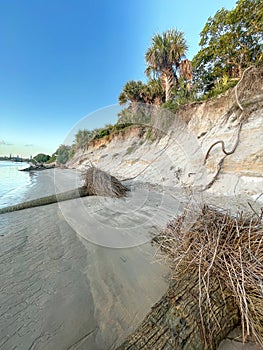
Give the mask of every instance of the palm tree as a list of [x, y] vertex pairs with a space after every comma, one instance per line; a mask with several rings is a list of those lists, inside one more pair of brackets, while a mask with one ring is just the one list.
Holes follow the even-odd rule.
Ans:
[[144, 83], [143, 85], [142, 81], [138, 81], [130, 80], [132, 81], [128, 81], [123, 88], [121, 93], [119, 96], [119, 101], [120, 105], [125, 104], [128, 102], [132, 103], [131, 104], [140, 102], [144, 102], [144, 101], [141, 94], [144, 87]]
[[175, 29], [171, 29], [161, 34], [156, 34], [152, 39], [152, 45], [147, 51], [145, 56], [148, 66], [146, 70], [147, 77], [152, 77], [152, 73], [156, 77], [160, 77], [161, 81], [162, 87], [165, 93], [165, 100], [167, 101], [171, 99], [172, 95], [172, 90], [176, 87], [178, 82], [178, 78], [176, 72], [179, 67], [180, 67], [180, 63], [186, 52], [188, 48], [184, 36], [183, 32], [179, 31]]
[[119, 103], [122, 105], [128, 102], [132, 105], [140, 103], [153, 104], [159, 104], [164, 101], [164, 94], [161, 82], [159, 78], [157, 79], [150, 79], [146, 84], [141, 81], [128, 81], [123, 88], [122, 92], [119, 96]]
[[165, 101], [165, 98], [160, 79], [150, 79], [144, 86], [141, 94], [143, 98], [145, 103], [148, 104], [160, 105], [161, 103]]

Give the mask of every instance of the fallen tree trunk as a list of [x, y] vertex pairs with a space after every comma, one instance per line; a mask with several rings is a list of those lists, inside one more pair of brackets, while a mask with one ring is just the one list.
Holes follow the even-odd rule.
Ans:
[[[149, 313], [134, 333], [130, 335], [122, 345], [117, 348], [117, 350], [137, 350], [142, 349], [161, 350], [202, 350], [207, 349], [212, 350], [217, 349], [218, 345], [227, 335], [232, 330], [238, 325], [240, 321], [239, 312], [233, 296], [229, 294], [228, 290], [221, 285], [217, 279], [211, 280], [209, 295], [209, 300], [204, 289], [200, 294], [198, 270], [193, 274], [186, 273], [185, 278], [172, 284], [165, 295], [154, 305]], [[200, 308], [202, 313], [202, 318], [200, 318]]]
[[87, 188], [85, 186], [72, 190], [63, 193], [55, 194], [37, 199], [24, 202], [14, 205], [3, 208], [0, 209], [0, 214], [3, 214], [8, 212], [12, 212], [25, 209], [42, 206], [51, 204], [63, 201], [74, 199], [86, 196], [90, 195], [89, 194]]
[[8, 212], [12, 212], [29, 208], [37, 207], [63, 201], [74, 199], [87, 196], [91, 196], [95, 195], [119, 198], [125, 196], [128, 190], [128, 188], [121, 183], [118, 179], [103, 171], [99, 169], [92, 166], [83, 173], [84, 181], [84, 186], [65, 192], [44, 197], [10, 206], [0, 209], [0, 215]]

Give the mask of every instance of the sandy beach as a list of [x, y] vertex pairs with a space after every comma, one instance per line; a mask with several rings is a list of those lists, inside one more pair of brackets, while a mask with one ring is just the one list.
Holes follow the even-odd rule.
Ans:
[[[65, 219], [57, 203], [44, 207], [30, 209], [18, 212], [1, 215], [1, 232], [0, 259], [1, 263], [0, 282], [0, 348], [4, 350], [17, 349], [21, 350], [34, 349], [92, 349], [96, 350], [113, 349], [134, 329], [167, 288], [168, 266], [154, 262], [154, 249], [149, 242], [149, 237], [145, 237], [145, 242], [136, 246], [124, 248], [103, 247], [80, 237]], [[53, 174], [49, 171], [40, 174], [36, 185], [28, 195], [28, 199], [52, 191]], [[62, 187], [71, 186], [72, 172], [65, 171], [63, 177], [65, 181]], [[77, 209], [79, 199], [72, 202], [69, 207]], [[89, 228], [89, 220], [84, 224]]]
[[[155, 257], [156, 247], [151, 246], [150, 240], [173, 216], [180, 213], [185, 199], [182, 194], [174, 195], [139, 184], [135, 185], [129, 184], [130, 192], [126, 199], [107, 199], [100, 197], [88, 197], [31, 209], [1, 215], [0, 232], [0, 260], [1, 264], [0, 279], [0, 350], [20, 349], [61, 350], [102, 350], [115, 349], [139, 324], [167, 289], [169, 281], [169, 267], [162, 261], [157, 262]], [[80, 173], [74, 170], [55, 169], [39, 173], [34, 185], [23, 199], [32, 199], [78, 187], [81, 183]], [[241, 342], [226, 340], [220, 346], [220, 350], [257, 349], [248, 343], [244, 348]]]

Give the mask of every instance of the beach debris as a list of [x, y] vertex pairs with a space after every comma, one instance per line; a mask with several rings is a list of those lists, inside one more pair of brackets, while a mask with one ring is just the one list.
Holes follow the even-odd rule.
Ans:
[[19, 169], [17, 170], [22, 171], [39, 171], [55, 168], [55, 165], [53, 164], [49, 164], [49, 165], [41, 163], [36, 162], [33, 164], [34, 163], [29, 163], [29, 166], [25, 168]]
[[116, 197], [118, 198], [123, 197], [127, 194], [128, 188], [121, 183], [117, 178], [104, 171], [103, 171], [96, 167], [92, 165], [82, 173], [82, 177], [84, 181], [84, 185], [87, 189], [89, 195], [94, 195], [112, 197]]

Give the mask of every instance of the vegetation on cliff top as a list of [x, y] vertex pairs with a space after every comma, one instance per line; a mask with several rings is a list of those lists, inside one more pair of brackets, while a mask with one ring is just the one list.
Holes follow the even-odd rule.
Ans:
[[[263, 56], [263, 6], [261, 0], [238, 0], [235, 8], [229, 11], [223, 8], [217, 11], [215, 15], [209, 18], [200, 35], [200, 50], [191, 61], [186, 58], [187, 44], [184, 33], [175, 29], [171, 29], [161, 34], [153, 35], [152, 44], [146, 52], [145, 57], [147, 65], [145, 73], [147, 78], [146, 82], [131, 80], [125, 84], [119, 96], [119, 104], [128, 104], [128, 108], [124, 108], [119, 115], [119, 122], [115, 125], [107, 125], [103, 128], [91, 130], [84, 129], [77, 132], [73, 145], [69, 147], [62, 144], [56, 152], [57, 156], [57, 162], [63, 164], [75, 154], [77, 150], [82, 149], [92, 140], [99, 139], [137, 122], [146, 124], [152, 111], [157, 105], [176, 113], [179, 108], [188, 103], [214, 97], [232, 87], [237, 83], [245, 69], [251, 65], [261, 65]], [[142, 108], [144, 104], [148, 108]]]
[[[183, 33], [173, 29], [160, 34], [156, 34], [152, 39], [152, 45], [147, 51], [145, 56], [147, 65], [146, 74], [149, 79], [147, 83], [132, 81], [126, 83], [119, 97], [120, 104], [129, 102], [131, 107], [136, 102], [143, 102], [161, 106], [175, 111], [183, 105], [193, 101], [216, 96], [236, 84], [245, 69], [251, 65], [257, 65], [262, 64], [263, 53], [263, 6], [261, 0], [239, 0], [236, 7], [229, 11], [223, 8], [216, 12], [215, 16], [209, 18], [200, 35], [200, 50], [191, 62], [186, 58], [187, 44]], [[159, 93], [153, 97], [153, 78], [159, 85]], [[125, 110], [121, 115], [125, 114]]]
[[239, 0], [236, 7], [230, 11], [223, 8], [216, 12], [215, 16], [209, 18], [200, 35], [201, 39], [199, 44], [201, 49], [193, 59], [194, 73], [194, 83], [198, 91], [205, 95], [212, 96], [217, 94], [224, 90], [227, 85], [240, 78], [244, 69], [253, 64], [256, 65], [262, 63], [263, 53], [263, 5], [261, 0]]

